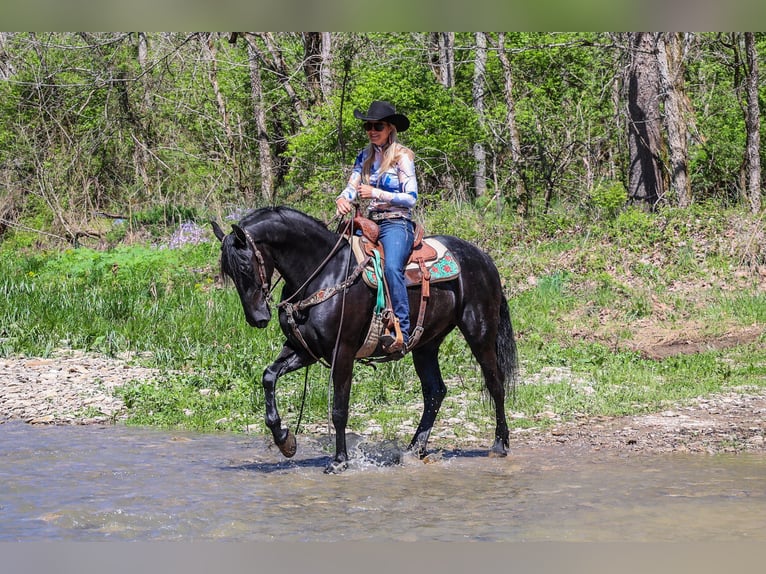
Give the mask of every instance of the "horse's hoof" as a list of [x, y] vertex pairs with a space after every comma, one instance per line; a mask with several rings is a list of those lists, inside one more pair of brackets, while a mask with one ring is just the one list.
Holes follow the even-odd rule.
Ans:
[[337, 461], [333, 460], [325, 469], [324, 474], [340, 474], [348, 468], [348, 461]]
[[442, 460], [443, 456], [443, 452], [433, 452], [421, 457], [424, 464], [431, 464]]
[[507, 453], [508, 442], [500, 438], [496, 438], [488, 454], [489, 458], [503, 458], [507, 457], [508, 451]]
[[408, 448], [404, 451], [407, 456], [413, 459], [422, 460], [426, 457], [428, 453], [425, 449], [413, 448]]
[[295, 437], [292, 431], [288, 430], [285, 439], [282, 443], [278, 443], [277, 445], [280, 451], [286, 458], [290, 458], [294, 456], [297, 450], [297, 442]]

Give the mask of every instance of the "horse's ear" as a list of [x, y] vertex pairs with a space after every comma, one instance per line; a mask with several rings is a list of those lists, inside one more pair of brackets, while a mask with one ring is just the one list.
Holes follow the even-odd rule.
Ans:
[[215, 235], [218, 239], [219, 241], [223, 241], [225, 234], [221, 228], [215, 220], [211, 220], [210, 222], [213, 229], [213, 231]]
[[237, 246], [240, 247], [245, 246], [247, 243], [246, 235], [242, 228], [235, 224], [233, 224], [232, 227], [233, 232], [237, 240]]

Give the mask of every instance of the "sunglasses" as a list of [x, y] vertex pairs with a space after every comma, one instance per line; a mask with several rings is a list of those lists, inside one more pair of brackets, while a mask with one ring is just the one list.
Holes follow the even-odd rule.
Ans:
[[387, 124], [383, 122], [366, 122], [362, 125], [365, 131], [373, 131], [380, 132], [384, 130]]

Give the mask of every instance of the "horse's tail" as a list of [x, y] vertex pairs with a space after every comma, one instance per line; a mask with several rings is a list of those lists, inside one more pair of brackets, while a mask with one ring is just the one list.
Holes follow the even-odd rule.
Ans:
[[498, 331], [496, 342], [496, 351], [499, 367], [503, 375], [506, 392], [511, 392], [515, 399], [515, 393], [516, 387], [519, 377], [519, 368], [517, 348], [507, 300], [504, 294], [501, 297]]

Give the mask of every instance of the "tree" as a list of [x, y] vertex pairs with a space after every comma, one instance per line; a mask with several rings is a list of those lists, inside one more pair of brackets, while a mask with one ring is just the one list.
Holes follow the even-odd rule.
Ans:
[[[487, 35], [483, 32], [477, 32], [475, 36], [476, 44], [474, 64], [473, 85], [472, 83], [473, 104], [480, 126], [484, 127], [484, 97], [487, 54]], [[486, 192], [486, 156], [484, 146], [481, 141], [475, 141], [473, 145], [473, 151], [476, 164], [474, 180], [474, 192], [476, 197], [482, 197]]]
[[321, 32], [321, 56], [320, 83], [324, 102], [330, 97], [333, 85], [332, 70], [333, 55], [332, 44], [332, 34], [329, 32]]
[[525, 215], [529, 208], [529, 198], [523, 171], [523, 155], [521, 149], [520, 137], [516, 119], [515, 102], [513, 91], [513, 76], [511, 66], [505, 48], [505, 33], [498, 33], [497, 51], [503, 75], [503, 97], [506, 110], [505, 117], [505, 122], [508, 134], [508, 146], [511, 158], [513, 178], [515, 185], [514, 199], [520, 214]]
[[455, 63], [454, 56], [455, 32], [435, 32], [430, 35], [431, 45], [431, 65], [437, 79], [444, 87], [449, 89], [455, 87]]
[[332, 58], [332, 35], [328, 32], [307, 32], [302, 34], [304, 47], [303, 68], [310, 96], [309, 101], [309, 106], [313, 106], [325, 100], [330, 94], [332, 87], [332, 72], [331, 68]]
[[215, 33], [201, 33], [199, 37], [205, 63], [220, 118], [220, 124], [223, 129], [226, 144], [224, 153], [227, 161], [231, 167], [237, 187], [247, 195], [249, 187], [243, 180], [242, 173], [239, 163], [239, 147], [232, 124], [225, 96], [220, 86], [218, 64], [218, 52]]
[[661, 119], [659, 105], [659, 83], [656, 50], [656, 33], [630, 33], [630, 60], [627, 79], [628, 103], [629, 184], [628, 197], [635, 202], [640, 202], [653, 208], [663, 198], [665, 189], [661, 166], [662, 146], [661, 129]]
[[6, 39], [9, 34], [8, 32], [0, 32], [0, 80], [7, 80], [13, 75], [14, 71], [11, 57], [6, 50]]
[[744, 38], [746, 57], [746, 99], [747, 103], [745, 120], [747, 139], [745, 157], [747, 180], [747, 196], [750, 204], [750, 208], [753, 213], [759, 212], [761, 208], [761, 179], [760, 156], [760, 114], [758, 89], [759, 83], [759, 73], [757, 53], [754, 32], [745, 32]]
[[688, 141], [686, 104], [687, 98], [684, 90], [685, 52], [682, 34], [676, 33], [658, 33], [657, 38], [657, 57], [658, 69], [661, 86], [661, 99], [663, 103], [669, 150], [671, 188], [675, 191], [679, 207], [686, 208], [691, 204], [691, 189], [688, 171]]
[[263, 59], [256, 46], [253, 37], [249, 34], [243, 34], [248, 46], [251, 96], [256, 128], [256, 137], [259, 154], [259, 163], [261, 187], [261, 195], [266, 202], [271, 202], [274, 195], [274, 169], [266, 119], [260, 63]]

